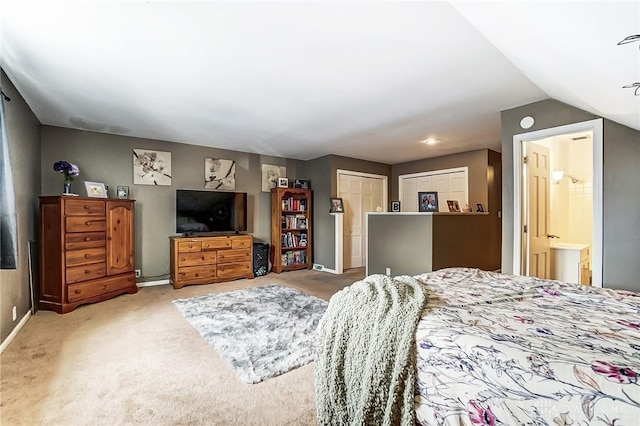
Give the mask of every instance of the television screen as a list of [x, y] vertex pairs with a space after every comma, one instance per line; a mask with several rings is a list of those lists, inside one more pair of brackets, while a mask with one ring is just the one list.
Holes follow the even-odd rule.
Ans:
[[176, 190], [176, 232], [188, 234], [214, 232], [238, 232], [247, 230], [247, 193], [188, 190]]

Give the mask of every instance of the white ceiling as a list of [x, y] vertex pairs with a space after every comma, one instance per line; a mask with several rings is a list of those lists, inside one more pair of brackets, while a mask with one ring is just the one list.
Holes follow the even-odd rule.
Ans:
[[[640, 33], [640, 1], [627, 2], [285, 2], [87, 1], [81, 2], [4, 0], [2, 7], [2, 66], [43, 124], [302, 159], [335, 154], [392, 164], [481, 148], [500, 150], [500, 111], [551, 97], [640, 131], [640, 96], [622, 86], [640, 81], [640, 42], [617, 45], [624, 37]], [[429, 136], [441, 140], [433, 146], [420, 143]]]

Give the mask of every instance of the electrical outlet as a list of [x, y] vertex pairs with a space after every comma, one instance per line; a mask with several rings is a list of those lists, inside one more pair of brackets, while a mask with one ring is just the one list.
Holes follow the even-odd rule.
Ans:
[[13, 306], [12, 313], [13, 321], [16, 321], [17, 317], [17, 307], [15, 306]]
[[141, 271], [140, 269], [136, 269], [135, 272], [135, 276], [136, 278], [140, 278], [141, 276]]
[[386, 274], [387, 276], [391, 276], [391, 268], [387, 267], [386, 270]]

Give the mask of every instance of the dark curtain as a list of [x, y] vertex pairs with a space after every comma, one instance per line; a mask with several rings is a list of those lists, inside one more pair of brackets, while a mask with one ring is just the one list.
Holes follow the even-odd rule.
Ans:
[[6, 123], [4, 111], [4, 99], [0, 99], [0, 116], [1, 138], [2, 147], [0, 161], [0, 238], [1, 242], [0, 251], [1, 262], [0, 269], [17, 269], [18, 261], [17, 228], [17, 220], [13, 179], [6, 128]]

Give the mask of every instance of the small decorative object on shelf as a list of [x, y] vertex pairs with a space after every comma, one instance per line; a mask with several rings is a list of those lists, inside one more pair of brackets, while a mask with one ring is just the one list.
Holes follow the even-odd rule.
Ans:
[[344, 207], [342, 198], [330, 198], [331, 204], [330, 214], [331, 213], [344, 213]]
[[401, 202], [399, 201], [391, 201], [391, 212], [400, 212], [401, 210]]
[[287, 188], [288, 186], [288, 178], [284, 177], [279, 177], [278, 180], [278, 187], [281, 188]]
[[71, 194], [71, 184], [74, 179], [74, 177], [79, 176], [80, 172], [78, 166], [75, 164], [62, 160], [54, 163], [53, 168], [56, 172], [64, 173], [65, 179], [63, 187], [63, 194]]
[[464, 212], [472, 212], [472, 211], [471, 207], [467, 204], [466, 203], [464, 208], [462, 208], [463, 213]]

